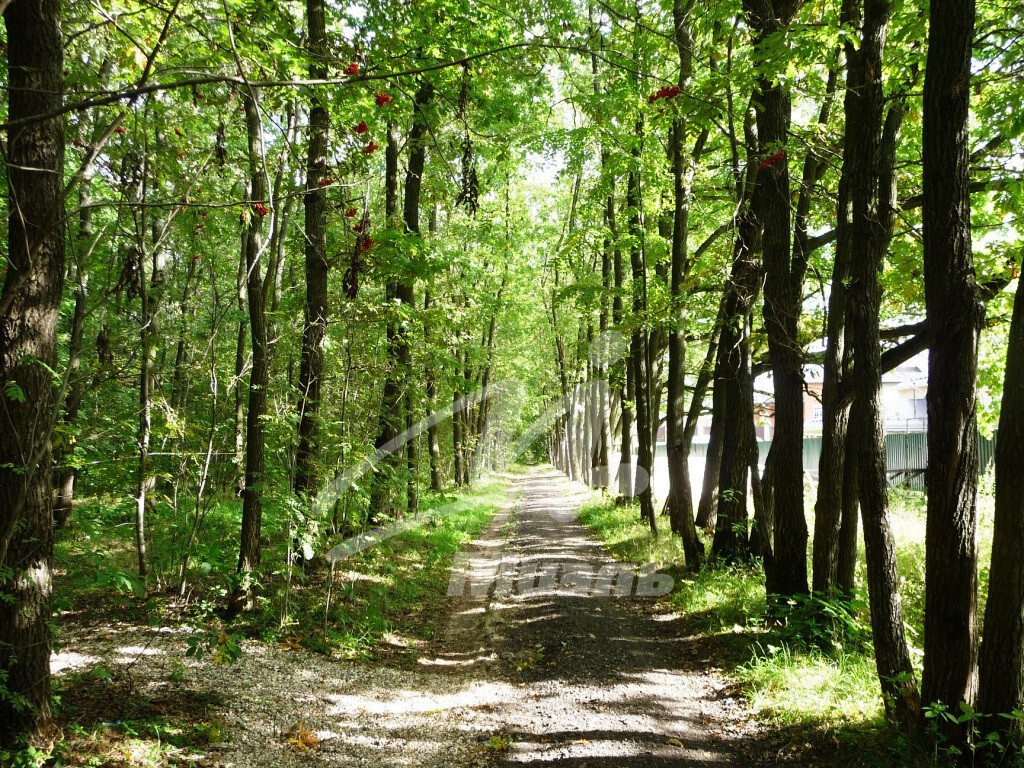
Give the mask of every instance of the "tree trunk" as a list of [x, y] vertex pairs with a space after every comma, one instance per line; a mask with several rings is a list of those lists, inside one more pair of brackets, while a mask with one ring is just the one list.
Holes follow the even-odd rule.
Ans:
[[855, 449], [851, 451], [851, 446], [856, 445], [856, 437], [847, 426], [846, 443], [844, 450], [843, 475], [842, 481], [841, 518], [838, 538], [835, 575], [835, 590], [837, 594], [849, 597], [854, 594], [857, 559], [857, 545], [859, 522], [858, 460]]
[[[424, 369], [425, 395], [427, 403], [429, 424], [427, 431], [427, 442], [429, 457], [431, 485], [431, 490], [435, 492], [441, 492], [444, 486], [442, 466], [442, 458], [439, 437], [439, 430], [433, 421], [433, 417], [436, 406], [436, 384], [433, 366], [428, 360]], [[432, 306], [432, 298], [429, 289], [424, 292], [424, 325], [425, 345], [429, 353], [429, 330], [431, 323], [430, 310]], [[431, 215], [431, 232], [435, 231], [435, 214]]]
[[729, 296], [725, 306], [725, 314], [716, 367], [714, 409], [722, 419], [722, 442], [716, 524], [712, 547], [712, 558], [732, 563], [746, 559], [749, 553], [747, 498], [749, 458], [749, 434], [753, 421], [749, 342], [751, 310], [756, 299], [760, 267], [756, 259], [757, 221], [747, 210], [742, 213], [738, 226], [732, 271], [727, 289]]
[[757, 298], [762, 268], [756, 257], [760, 246], [760, 224], [751, 194], [756, 182], [758, 143], [749, 107], [744, 114], [744, 142], [746, 146], [746, 168], [742, 178], [737, 181], [738, 212], [731, 270], [722, 303], [722, 326], [715, 371], [714, 414], [721, 422], [721, 453], [715, 531], [712, 547], [712, 558], [733, 562], [746, 559], [749, 554], [747, 502], [748, 472], [750, 460], [750, 431], [753, 418], [752, 383], [750, 367], [750, 332], [752, 309]]
[[250, 186], [248, 220], [245, 238], [246, 287], [252, 358], [249, 381], [245, 439], [245, 468], [239, 561], [237, 568], [240, 580], [231, 597], [227, 612], [229, 617], [253, 608], [253, 575], [260, 565], [263, 487], [265, 468], [265, 416], [268, 402], [269, 360], [265, 289], [261, 266], [263, 217], [260, 213], [269, 202], [263, 151], [262, 127], [258, 101], [260, 91], [251, 87], [241, 94], [247, 125], [247, 149]]
[[[761, 75], [755, 93], [758, 139], [765, 158], [760, 162], [755, 193], [763, 223], [764, 301], [764, 319], [772, 368], [774, 400], [774, 431], [771, 448], [773, 459], [767, 492], [772, 501], [774, 516], [774, 557], [766, 571], [766, 588], [769, 595], [789, 596], [807, 592], [807, 528], [803, 502], [803, 381], [800, 345], [797, 332], [802, 303], [802, 280], [805, 263], [792, 258], [791, 238], [790, 182], [786, 149], [791, 112], [791, 96], [783, 84]], [[791, 0], [745, 0], [744, 7], [756, 31], [755, 46], [760, 45], [767, 36], [784, 32], [800, 4]]]
[[849, 279], [853, 246], [850, 230], [848, 180], [845, 173], [839, 182], [838, 231], [828, 305], [822, 397], [823, 424], [815, 512], [812, 565], [812, 588], [815, 593], [831, 596], [837, 592], [837, 561], [845, 498], [846, 462], [856, 460], [847, 449], [849, 405], [839, 401], [839, 390], [845, 374], [844, 362], [846, 355], [847, 286]]
[[[717, 380], [713, 393], [712, 416], [710, 431], [706, 452], [701, 494], [698, 505], [695, 524], [697, 528], [710, 532], [714, 531], [717, 525], [718, 497], [722, 458], [722, 441], [724, 425], [724, 414], [721, 405], [716, 406], [715, 397], [719, 396]], [[721, 352], [716, 350], [716, 359]]]
[[[670, 519], [671, 530], [682, 537], [686, 567], [691, 570], [698, 570], [703, 557], [703, 545], [698, 538], [694, 522], [688, 461], [689, 447], [686, 432], [685, 389], [686, 324], [685, 299], [685, 283], [689, 270], [687, 240], [689, 227], [690, 199], [694, 169], [684, 150], [686, 131], [685, 118], [679, 117], [673, 123], [670, 148], [674, 187], [674, 203], [671, 248], [671, 272], [670, 295], [674, 304], [672, 323], [668, 332], [668, 375], [666, 387], [666, 456], [669, 479], [669, 489], [665, 507]], [[680, 0], [675, 0], [673, 6], [674, 39], [680, 64], [679, 87], [684, 92], [688, 89], [693, 67], [693, 39], [690, 28], [690, 13], [693, 5]]]
[[[401, 411], [402, 399], [400, 383], [402, 370], [399, 341], [399, 322], [389, 319], [386, 329], [387, 355], [387, 369], [383, 385], [375, 449], [379, 451], [396, 439], [404, 422]], [[393, 516], [397, 511], [391, 482], [400, 469], [400, 461], [404, 453], [392, 449], [386, 455], [379, 457], [379, 462], [372, 480], [367, 522], [373, 524], [382, 516]], [[385, 214], [389, 227], [398, 212], [398, 171], [400, 139], [396, 123], [389, 123], [385, 155]], [[385, 302], [389, 309], [398, 297], [399, 288], [396, 282], [388, 282], [385, 291]]]
[[61, 419], [62, 427], [69, 431], [64, 435], [63, 446], [55, 460], [56, 476], [56, 495], [53, 511], [54, 523], [57, 528], [63, 528], [72, 517], [77, 471], [73, 461], [74, 441], [71, 433], [78, 420], [78, 416], [85, 390], [85, 384], [80, 373], [82, 340], [85, 326], [87, 303], [86, 278], [76, 267], [74, 273], [77, 284], [75, 290], [75, 302], [70, 334], [68, 373], [70, 379]]
[[[324, 102], [325, 92], [310, 89], [306, 185], [304, 193], [305, 297], [299, 380], [299, 410], [298, 441], [295, 459], [294, 491], [301, 497], [308, 499], [319, 490], [319, 426], [325, 342], [328, 318], [328, 270], [326, 235], [327, 213], [327, 191], [320, 185], [326, 176], [328, 146], [329, 114]], [[311, 79], [326, 79], [328, 72], [327, 58], [328, 50], [325, 14], [325, 0], [307, 0], [308, 49], [311, 59], [309, 74]]]
[[[925, 705], [941, 702], [955, 712], [960, 701], [973, 702], [976, 682], [976, 624], [977, 590], [976, 504], [977, 476], [976, 384], [978, 340], [985, 310], [976, 283], [971, 244], [968, 127], [971, 55], [975, 16], [975, 0], [935, 0], [929, 7], [929, 34], [923, 102], [923, 222], [925, 297], [927, 319], [931, 335], [927, 397], [928, 439], [925, 624], [922, 692]], [[956, 744], [966, 742], [967, 726], [946, 726], [946, 736]]]
[[978, 710], [988, 714], [983, 733], [995, 730], [1007, 735], [1002, 744], [1020, 745], [1021, 725], [1020, 720], [1007, 720], [996, 715], [1024, 709], [1024, 474], [1020, 471], [1024, 463], [1024, 278], [1018, 282], [1007, 346], [1005, 371], [995, 456], [995, 511], [992, 555], [979, 665]]
[[647, 307], [647, 275], [641, 219], [640, 167], [643, 120], [638, 118], [635, 128], [635, 144], [632, 150], [632, 162], [627, 181], [627, 206], [629, 210], [629, 225], [631, 237], [630, 254], [633, 282], [633, 307], [634, 321], [638, 327], [633, 331], [630, 348], [630, 360], [634, 376], [636, 419], [638, 442], [636, 489], [635, 495], [639, 496], [641, 517], [648, 521], [652, 534], [657, 535], [657, 522], [654, 510], [650, 480], [653, 468], [651, 396], [652, 387], [649, 349], [650, 333], [643, 323]]
[[63, 197], [64, 117], [32, 119], [61, 107], [63, 61], [59, 3], [54, 0], [13, 3], [4, 11], [8, 68], [8, 121], [31, 121], [8, 129], [6, 152], [8, 200], [7, 266], [0, 298], [0, 380], [4, 386], [5, 427], [0, 432], [0, 567], [8, 571], [0, 583], [0, 669], [7, 695], [0, 697], [0, 747], [15, 747], [21, 739], [40, 742], [51, 721], [50, 659], [51, 575], [53, 532], [50, 455], [55, 402], [51, 370], [56, 366], [56, 332], [64, 279]]
[[872, 630], [877, 668], [887, 713], [905, 728], [914, 723], [920, 709], [913, 667], [906, 643], [894, 546], [888, 518], [884, 427], [881, 404], [881, 365], [878, 333], [882, 290], [880, 279], [889, 238], [885, 218], [893, 214], [890, 197], [877, 183], [882, 143], [882, 116], [885, 102], [882, 86], [882, 56], [891, 9], [888, 0], [865, 0], [860, 45], [847, 41], [846, 137], [843, 168], [849, 183], [851, 240], [860, 247], [859, 258], [853, 260], [848, 296], [849, 326], [854, 363], [851, 376], [854, 399], [850, 415], [851, 431], [856, 441], [850, 445], [858, 463], [858, 488], [864, 531]]
[[[432, 83], [424, 79], [414, 99], [412, 124], [408, 141], [409, 158], [406, 177], [403, 215], [406, 232], [419, 240], [420, 232], [420, 205], [422, 181], [426, 155], [426, 138], [429, 127], [427, 123], [425, 111], [433, 100], [434, 90]], [[416, 380], [412, 366], [411, 349], [405, 324], [401, 325], [398, 339], [400, 359], [405, 377], [405, 412], [407, 476], [407, 511], [415, 515], [419, 505], [418, 464], [418, 445], [411, 433], [414, 422], [414, 405], [413, 390]], [[398, 286], [398, 297], [408, 312], [415, 310], [415, 278], [411, 274], [403, 277]]]

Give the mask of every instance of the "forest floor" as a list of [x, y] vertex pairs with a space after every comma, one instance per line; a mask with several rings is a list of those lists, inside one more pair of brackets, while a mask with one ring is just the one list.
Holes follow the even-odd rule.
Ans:
[[[736, 644], [700, 631], [690, 617], [669, 613], [667, 605], [653, 597], [588, 595], [571, 588], [572, 578], [563, 574], [559, 587], [550, 581], [551, 567], [597, 569], [614, 561], [576, 516], [585, 492], [552, 469], [534, 469], [512, 481], [508, 502], [464, 553], [475, 568], [468, 583], [454, 578], [446, 628], [432, 644], [395, 642], [394, 652], [370, 662], [332, 660], [295, 644], [245, 641], [241, 659], [229, 667], [183, 659], [188, 631], [114, 623], [102, 615], [66, 624], [55, 666], [64, 707], [79, 714], [74, 721], [80, 745], [99, 729], [106, 735], [89, 756], [66, 755], [66, 765], [335, 766], [571, 766], [575, 768], [793, 764], [803, 762], [800, 738], [771, 731], [753, 720], [738, 690], [723, 673], [722, 653], [735, 653]], [[519, 573], [515, 588], [505, 575]]]

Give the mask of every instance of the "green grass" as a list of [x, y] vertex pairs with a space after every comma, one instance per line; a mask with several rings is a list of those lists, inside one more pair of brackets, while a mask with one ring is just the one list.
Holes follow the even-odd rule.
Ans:
[[[287, 563], [288, 515], [268, 499], [263, 528], [267, 543], [263, 550], [256, 612], [242, 617], [235, 630], [270, 641], [289, 640], [326, 653], [368, 658], [380, 649], [413, 646], [436, 635], [443, 612], [452, 557], [461, 546], [474, 538], [506, 499], [508, 480], [493, 477], [458, 495], [424, 494], [415, 526], [338, 563], [332, 575], [324, 557], [316, 558], [306, 570]], [[190, 561], [187, 602], [177, 600], [177, 568], [189, 520], [161, 504], [149, 516], [153, 533], [149, 549], [151, 569], [162, 577], [159, 590], [151, 577], [147, 599], [140, 599], [142, 585], [138, 578], [129, 502], [94, 497], [77, 506], [73, 524], [58, 537], [55, 554], [57, 610], [68, 619], [77, 614], [112, 615], [129, 622], [179, 621], [217, 626], [216, 611], [223, 606], [234, 575], [241, 506], [233, 499], [220, 500], [208, 513]], [[320, 553], [343, 540], [338, 536], [315, 546]], [[330, 612], [324, 613], [328, 591], [331, 598]]]
[[[306, 635], [305, 646], [346, 656], [368, 658], [377, 652], [412, 647], [436, 637], [445, 613], [450, 566], [456, 552], [475, 537], [506, 500], [508, 483], [494, 478], [457, 497], [436, 496], [425, 499], [419, 517], [423, 521], [411, 529], [336, 564], [331, 589], [331, 606], [325, 620], [325, 601], [330, 573], [323, 567], [293, 587], [292, 612], [281, 633]], [[286, 585], [277, 584], [278, 604]]]

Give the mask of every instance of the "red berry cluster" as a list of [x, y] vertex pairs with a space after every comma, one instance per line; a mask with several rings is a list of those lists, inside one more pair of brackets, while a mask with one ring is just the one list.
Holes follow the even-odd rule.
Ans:
[[375, 244], [375, 242], [372, 237], [367, 237], [360, 242], [359, 248], [362, 253], [366, 251]]
[[343, 74], [353, 76], [358, 74], [360, 70], [359, 64], [355, 62], [352, 62], [343, 70]]
[[252, 205], [252, 209], [254, 213], [262, 218], [266, 216], [270, 211], [265, 204], [261, 202], [257, 202]]
[[759, 162], [759, 170], [763, 170], [774, 165], [785, 158], [785, 150], [781, 150]]
[[663, 87], [648, 97], [648, 103], [652, 104], [661, 99], [669, 99], [677, 97], [681, 93], [681, 89], [677, 85]]
[[362, 234], [365, 228], [368, 224], [368, 222], [359, 222], [352, 227], [352, 231], [358, 234]]
[[331, 177], [326, 178], [322, 179], [318, 182], [318, 186], [322, 188], [330, 185], [334, 183], [335, 179]]
[[345, 211], [344, 216], [348, 218], [354, 218], [357, 214], [357, 208], [350, 208]]
[[385, 92], [381, 92], [376, 95], [375, 99], [377, 106], [384, 106], [393, 101], [393, 97]]
[[361, 121], [361, 122], [353, 126], [352, 129], [356, 134], [362, 134], [368, 132], [368, 126], [365, 121]]
[[363, 153], [369, 155], [373, 153], [379, 148], [377, 144], [372, 140], [363, 148]]

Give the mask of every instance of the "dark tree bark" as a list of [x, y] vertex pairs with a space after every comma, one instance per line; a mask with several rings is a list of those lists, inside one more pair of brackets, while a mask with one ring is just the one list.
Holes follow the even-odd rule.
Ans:
[[11, 570], [0, 582], [0, 668], [8, 694], [0, 698], [0, 747], [15, 747], [20, 740], [41, 741], [51, 719], [50, 662], [51, 569], [53, 548], [51, 445], [55, 403], [51, 370], [56, 366], [56, 331], [64, 281], [63, 196], [64, 122], [62, 117], [31, 120], [60, 108], [63, 90], [63, 62], [59, 1], [14, 2], [5, 9], [8, 74], [8, 121], [32, 121], [7, 130], [7, 264], [0, 299], [0, 380], [4, 385], [4, 426], [0, 431], [0, 567]]
[[245, 438], [245, 468], [239, 562], [237, 568], [240, 580], [230, 599], [226, 615], [234, 616], [253, 607], [253, 574], [259, 568], [261, 551], [262, 506], [265, 465], [265, 416], [268, 402], [269, 366], [268, 329], [266, 311], [267, 293], [260, 262], [263, 215], [269, 202], [263, 155], [262, 127], [258, 101], [260, 92], [254, 87], [241, 94], [246, 119], [250, 209], [247, 213], [248, 222], [245, 228], [244, 250], [246, 266], [246, 287], [252, 358], [248, 390]]
[[[750, 108], [744, 114], [743, 132], [746, 149], [745, 172], [740, 173], [737, 160], [734, 164], [739, 205], [736, 219], [732, 263], [721, 306], [722, 327], [715, 370], [713, 409], [721, 424], [721, 453], [716, 517], [711, 558], [733, 562], [746, 559], [749, 554], [749, 531], [747, 508], [748, 471], [750, 460], [750, 431], [753, 419], [752, 382], [750, 367], [750, 332], [752, 308], [757, 299], [761, 277], [761, 266], [757, 257], [760, 246], [760, 223], [752, 193], [756, 185], [758, 143]], [[734, 141], [734, 152], [739, 143]]]
[[847, 43], [846, 139], [843, 168], [849, 183], [851, 240], [859, 245], [860, 256], [853, 261], [847, 298], [853, 362], [851, 380], [855, 396], [850, 416], [851, 432], [856, 441], [850, 446], [858, 464], [858, 488], [864, 531], [872, 631], [877, 668], [887, 713], [905, 728], [915, 722], [920, 707], [913, 667], [905, 639], [894, 545], [888, 519], [884, 426], [881, 405], [881, 374], [879, 326], [882, 287], [880, 279], [889, 238], [889, 221], [894, 214], [892, 192], [879, 187], [878, 176], [882, 153], [884, 96], [882, 85], [882, 57], [891, 10], [889, 0], [864, 0], [860, 44]]
[[[327, 190], [320, 185], [326, 176], [329, 122], [329, 113], [324, 103], [325, 93], [311, 88], [306, 173], [306, 185], [304, 193], [305, 297], [299, 381], [299, 412], [298, 439], [295, 460], [294, 490], [298, 495], [307, 499], [318, 491], [319, 479], [318, 467], [320, 406], [323, 374], [324, 346], [328, 320], [328, 268], [326, 238], [327, 210]], [[328, 49], [324, 0], [307, 0], [308, 49], [310, 57], [309, 73], [310, 79], [326, 79], [328, 71], [327, 60]]]
[[[773, 470], [768, 480], [774, 515], [774, 558], [766, 566], [766, 588], [769, 595], [789, 596], [808, 592], [806, 558], [808, 534], [803, 502], [803, 382], [801, 349], [797, 336], [799, 318], [802, 307], [802, 282], [807, 260], [794, 257], [791, 247], [790, 181], [786, 151], [791, 112], [791, 96], [783, 85], [761, 75], [755, 97], [759, 143], [766, 158], [760, 163], [755, 193], [763, 223], [764, 317], [772, 369], [774, 399]], [[755, 46], [760, 45], [764, 39], [787, 28], [800, 5], [799, 0], [745, 0], [744, 8], [756, 31]]]
[[[382, 390], [378, 431], [374, 447], [378, 451], [396, 439], [403, 424], [401, 382], [402, 370], [399, 339], [399, 323], [389, 319], [386, 328], [387, 356], [388, 362]], [[396, 513], [396, 508], [391, 481], [400, 469], [403, 452], [392, 450], [381, 458], [371, 482], [371, 490], [367, 521], [374, 524], [381, 516], [390, 516]], [[385, 155], [385, 216], [390, 225], [398, 213], [398, 173], [400, 137], [396, 123], [389, 123]], [[399, 287], [397, 282], [392, 281], [387, 284], [385, 290], [385, 302], [389, 307], [398, 297]], [[461, 446], [457, 446], [456, 484], [460, 485], [465, 481], [461, 471]], [[461, 415], [457, 411], [455, 419], [460, 419]]]
[[859, 465], [856, 450], [849, 447], [856, 444], [857, 439], [847, 425], [843, 467], [841, 510], [841, 518], [836, 557], [835, 580], [835, 592], [840, 595], [850, 596], [854, 594], [857, 559], [857, 544], [860, 514], [859, 503], [858, 474]]
[[[406, 232], [419, 240], [420, 232], [420, 206], [422, 182], [426, 156], [426, 138], [428, 126], [425, 112], [433, 99], [434, 89], [431, 81], [424, 79], [414, 98], [412, 123], [408, 143], [409, 158], [406, 177], [404, 195], [403, 216]], [[406, 508], [413, 515], [419, 508], [418, 458], [418, 445], [411, 433], [415, 414], [413, 392], [416, 380], [412, 366], [411, 349], [406, 324], [401, 324], [397, 338], [399, 355], [405, 377], [405, 391], [404, 402], [405, 410], [407, 490]], [[412, 312], [415, 307], [415, 277], [407, 273], [399, 282], [397, 296], [407, 311]]]
[[994, 730], [1005, 734], [1004, 743], [1019, 745], [1021, 738], [1021, 722], [996, 716], [1024, 708], [1024, 474], [1020, 471], [1024, 463], [1024, 280], [1018, 281], [1007, 346], [1005, 371], [995, 456], [995, 510], [992, 554], [982, 642], [980, 650], [978, 710], [991, 716], [984, 723], [984, 733]]
[[759, 226], [755, 216], [748, 209], [741, 212], [737, 226], [732, 269], [726, 289], [728, 296], [724, 306], [724, 318], [716, 366], [713, 409], [720, 415], [722, 426], [722, 440], [716, 522], [711, 554], [712, 558], [732, 562], [744, 560], [749, 554], [747, 496], [751, 423], [753, 419], [749, 341], [751, 312], [757, 297], [760, 268], [756, 255]]
[[[942, 702], [955, 712], [960, 701], [972, 702], [975, 695], [977, 582], [976, 516], [977, 466], [976, 383], [978, 340], [985, 310], [977, 287], [971, 244], [968, 127], [971, 55], [975, 16], [975, 0], [935, 0], [929, 7], [929, 35], [923, 99], [923, 216], [925, 304], [931, 336], [928, 383], [928, 443], [924, 660], [922, 692], [925, 705]], [[947, 737], [961, 745], [966, 739], [966, 726], [947, 728]]]
[[853, 246], [850, 228], [849, 181], [845, 172], [839, 181], [838, 232], [828, 306], [822, 398], [823, 425], [815, 513], [812, 565], [812, 590], [818, 594], [831, 595], [837, 592], [837, 561], [846, 492], [845, 481], [847, 475], [846, 462], [856, 460], [847, 449], [848, 441], [849, 404], [840, 401], [839, 390], [846, 373], [844, 364], [847, 357], [847, 286], [849, 279]]
[[[669, 356], [666, 402], [666, 447], [669, 488], [666, 506], [672, 531], [680, 535], [683, 542], [686, 568], [698, 570], [703, 557], [703, 545], [698, 538], [694, 522], [688, 461], [689, 447], [686, 434], [685, 383], [686, 330], [685, 285], [689, 270], [689, 257], [687, 243], [693, 173], [693, 166], [684, 150], [686, 131], [685, 118], [679, 117], [673, 123], [670, 150], [674, 187], [674, 200], [671, 248], [671, 275], [670, 294], [675, 305], [673, 321], [668, 331], [668, 350]], [[674, 39], [680, 64], [679, 87], [685, 92], [688, 88], [693, 66], [693, 39], [690, 28], [690, 15], [693, 4], [680, 0], [675, 0], [673, 7]]]
[[632, 335], [630, 347], [630, 359], [634, 380], [634, 396], [638, 442], [636, 495], [640, 498], [640, 516], [648, 521], [652, 534], [657, 535], [657, 523], [654, 509], [650, 480], [653, 468], [651, 396], [652, 387], [649, 349], [650, 335], [643, 318], [647, 308], [647, 271], [641, 222], [640, 162], [643, 131], [643, 121], [638, 118], [635, 128], [635, 144], [632, 150], [633, 163], [628, 174], [626, 203], [629, 210], [629, 225], [631, 237], [630, 254], [633, 282], [633, 315], [637, 326]]

